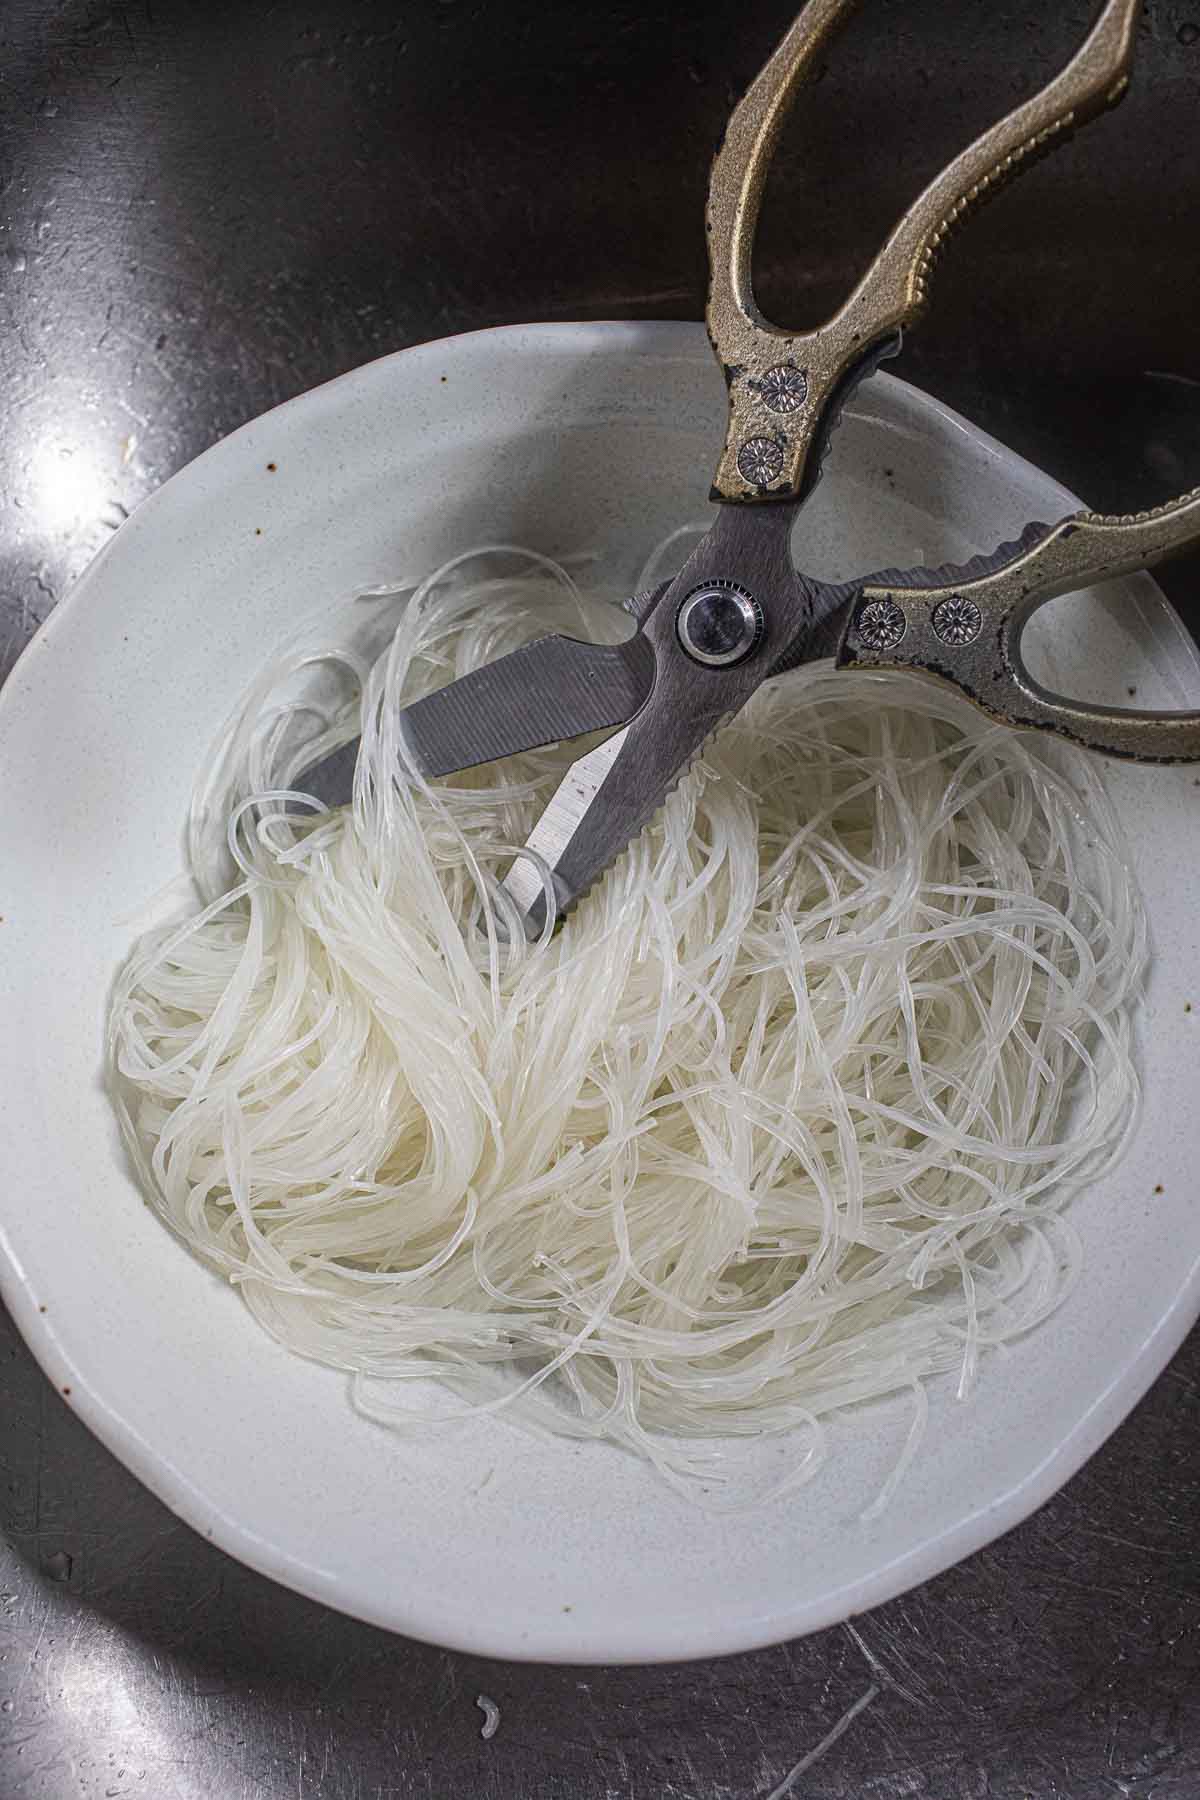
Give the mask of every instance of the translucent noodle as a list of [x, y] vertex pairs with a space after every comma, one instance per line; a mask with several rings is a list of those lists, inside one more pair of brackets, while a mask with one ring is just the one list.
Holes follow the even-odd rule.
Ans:
[[[191, 916], [143, 937], [118, 980], [109, 1024], [112, 1092], [145, 1194], [173, 1231], [240, 1290], [266, 1330], [301, 1354], [351, 1372], [356, 1404], [405, 1431], [501, 1409], [559, 1432], [618, 1441], [717, 1503], [738, 1490], [738, 1440], [780, 1438], [773, 1493], [810, 1477], [824, 1454], [822, 1421], [865, 1400], [898, 1395], [904, 1453], [879, 1506], [919, 1449], [928, 1379], [944, 1370], [965, 1395], [990, 1350], [1044, 1320], [1070, 1288], [1081, 1252], [1063, 1202], [1110, 1166], [1130, 1128], [1138, 1098], [1130, 1026], [1145, 957], [1144, 916], [1099, 779], [1081, 756], [1000, 728], [933, 684], [807, 669], [773, 680], [711, 745], [656, 819], [556, 934], [527, 945], [497, 883], [579, 745], [554, 747], [429, 784], [408, 767], [396, 717], [400, 704], [551, 629], [618, 637], [629, 624], [542, 558], [496, 546], [328, 618], [261, 675], [212, 750], [192, 810], [188, 853], [201, 898]], [[334, 810], [297, 790], [301, 770], [362, 729], [353, 806]]]

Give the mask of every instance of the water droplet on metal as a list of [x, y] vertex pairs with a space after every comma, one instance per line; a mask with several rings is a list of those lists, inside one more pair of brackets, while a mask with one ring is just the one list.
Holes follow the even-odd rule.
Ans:
[[47, 1558], [43, 1566], [46, 1574], [53, 1580], [60, 1582], [64, 1582], [70, 1579], [73, 1566], [73, 1557], [65, 1551], [58, 1551]]

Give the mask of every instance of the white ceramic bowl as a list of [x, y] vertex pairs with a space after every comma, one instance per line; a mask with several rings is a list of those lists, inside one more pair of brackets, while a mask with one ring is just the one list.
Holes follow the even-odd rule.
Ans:
[[[908, 1424], [907, 1406], [882, 1406], [834, 1431], [831, 1462], [811, 1486], [750, 1520], [720, 1521], [691, 1508], [630, 1457], [606, 1446], [542, 1443], [495, 1421], [414, 1445], [356, 1416], [341, 1377], [290, 1356], [263, 1336], [235, 1294], [197, 1264], [143, 1205], [123, 1165], [99, 1072], [105, 996], [145, 900], [181, 870], [181, 826], [197, 759], [247, 679], [301, 616], [356, 587], [427, 566], [467, 543], [503, 537], [556, 553], [598, 548], [631, 582], [648, 547], [675, 524], [699, 516], [721, 429], [722, 387], [699, 325], [516, 327], [423, 346], [365, 367], [252, 423], [207, 453], [139, 508], [29, 647], [0, 702], [0, 1287], [46, 1373], [103, 1441], [178, 1514], [234, 1555], [293, 1588], [386, 1627], [481, 1653], [578, 1662], [683, 1658], [753, 1647], [837, 1621], [930, 1576], [1023, 1518], [1095, 1450], [1161, 1368], [1198, 1313], [1200, 1210], [1195, 1204], [1200, 960], [1194, 886], [1200, 837], [1200, 793], [1189, 770], [1113, 767], [1108, 774], [1150, 902], [1156, 959], [1143, 1021], [1146, 1104], [1140, 1132], [1119, 1172], [1073, 1205], [1088, 1253], [1081, 1285], [1056, 1317], [985, 1369], [970, 1405], [935, 1383], [927, 1443], [890, 1508], [868, 1526], [858, 1518], [892, 1464]], [[1072, 504], [1062, 489], [918, 391], [881, 375], [860, 392], [802, 528], [804, 565], [827, 576], [987, 549], [1032, 516], [1057, 517]], [[1047, 657], [1075, 644], [1093, 691], [1165, 706], [1200, 702], [1200, 672], [1188, 639], [1145, 577], [1054, 607]]]

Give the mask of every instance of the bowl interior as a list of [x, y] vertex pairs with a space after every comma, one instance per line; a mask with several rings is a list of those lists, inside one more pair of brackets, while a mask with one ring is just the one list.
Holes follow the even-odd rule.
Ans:
[[[181, 873], [181, 826], [198, 757], [248, 679], [301, 618], [334, 599], [490, 538], [560, 554], [594, 550], [631, 586], [650, 547], [678, 523], [699, 518], [721, 431], [722, 388], [699, 325], [519, 327], [433, 344], [372, 364], [249, 425], [193, 464], [135, 513], [33, 643], [0, 699], [0, 1284], [35, 1353], [91, 1426], [174, 1509], [235, 1555], [300, 1590], [390, 1628], [488, 1654], [584, 1661], [669, 1659], [743, 1649], [835, 1621], [904, 1589], [1005, 1529], [1048, 1495], [1119, 1422], [1197, 1313], [1200, 1216], [1190, 1203], [1197, 1134], [1191, 1074], [1200, 1015], [1196, 914], [1186, 899], [1198, 841], [1200, 791], [1188, 769], [1106, 768], [1150, 905], [1156, 959], [1141, 1023], [1147, 1096], [1140, 1131], [1119, 1171], [1073, 1203], [1088, 1255], [1081, 1284], [1056, 1317], [984, 1371], [970, 1405], [935, 1382], [927, 1442], [891, 1507], [868, 1525], [859, 1517], [892, 1466], [908, 1425], [907, 1405], [879, 1406], [834, 1428], [831, 1461], [809, 1488], [747, 1520], [710, 1517], [677, 1497], [632, 1458], [605, 1446], [550, 1442], [486, 1420], [436, 1437], [400, 1440], [352, 1412], [343, 1377], [284, 1353], [256, 1328], [235, 1294], [195, 1262], [146, 1210], [125, 1170], [99, 1072], [108, 984], [156, 893]], [[1059, 487], [926, 397], [883, 375], [859, 392], [796, 540], [802, 566], [829, 577], [988, 549], [1033, 516], [1058, 517], [1072, 503]], [[1168, 707], [1200, 698], [1196, 655], [1152, 583], [1141, 576], [1048, 608], [1034, 653], [1049, 673], [1072, 660], [1094, 693]]]

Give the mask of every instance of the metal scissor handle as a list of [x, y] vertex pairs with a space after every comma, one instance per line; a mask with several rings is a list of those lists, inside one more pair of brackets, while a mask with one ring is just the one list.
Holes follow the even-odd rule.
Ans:
[[1155, 566], [1200, 540], [1200, 492], [1198, 488], [1151, 511], [1118, 517], [1079, 511], [1052, 528], [1031, 524], [1017, 541], [961, 567], [899, 572], [870, 577], [853, 604], [837, 655], [838, 667], [921, 670], [951, 682], [990, 715], [1009, 725], [1053, 731], [1093, 750], [1141, 761], [1175, 762], [1200, 759], [1200, 711], [1156, 712], [1104, 707], [1072, 700], [1045, 689], [1031, 677], [1021, 657], [1021, 635], [1034, 612], [1051, 599], [1099, 580]]
[[848, 17], [855, 0], [810, 0], [734, 111], [711, 171], [707, 215], [711, 283], [706, 314], [709, 335], [729, 387], [727, 440], [713, 481], [712, 499], [734, 502], [782, 500], [804, 496], [815, 482], [829, 431], [849, 387], [895, 348], [900, 332], [921, 317], [932, 262], [947, 236], [973, 206], [1053, 144], [1121, 97], [1128, 81], [1139, 0], [1107, 0], [1090, 35], [1067, 66], [1043, 90], [986, 131], [927, 186], [898, 224], [853, 292], [831, 319], [809, 332], [787, 333], [765, 320], [754, 301], [751, 266], [754, 237], [765, 179], [780, 129], [795, 93], [828, 39]]

